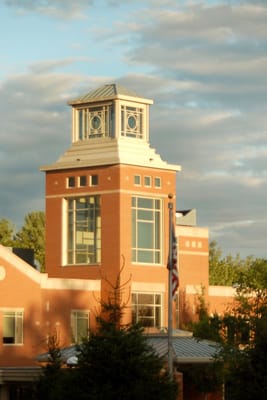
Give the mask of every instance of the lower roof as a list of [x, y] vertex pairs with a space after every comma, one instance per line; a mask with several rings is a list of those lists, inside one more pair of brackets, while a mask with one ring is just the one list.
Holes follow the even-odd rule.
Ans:
[[[214, 358], [219, 349], [219, 345], [217, 343], [206, 340], [201, 340], [194, 337], [184, 336], [174, 336], [171, 341], [172, 343], [173, 360], [175, 364], [210, 363], [214, 361]], [[168, 335], [148, 335], [147, 339], [149, 343], [155, 351], [160, 357], [167, 358], [168, 352]], [[61, 349], [61, 357], [63, 362], [67, 364], [75, 364], [77, 361], [77, 346], [74, 345], [67, 347]], [[49, 362], [49, 353], [47, 352], [41, 354], [36, 357], [36, 360], [41, 363]]]

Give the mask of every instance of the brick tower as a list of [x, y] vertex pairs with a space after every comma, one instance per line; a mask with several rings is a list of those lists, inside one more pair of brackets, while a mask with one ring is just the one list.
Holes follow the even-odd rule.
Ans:
[[141, 97], [118, 84], [108, 84], [68, 103], [72, 108], [72, 145], [54, 164], [42, 167], [46, 174], [46, 271], [50, 277], [89, 279], [101, 279], [101, 298], [106, 299], [108, 295], [108, 282], [114, 283], [120, 273], [122, 283], [129, 281], [124, 293], [125, 301], [129, 306], [129, 312], [125, 317], [129, 322], [131, 305], [135, 320], [141, 321], [148, 327], [159, 328], [167, 325], [167, 288], [168, 276], [166, 266], [168, 255], [169, 238], [168, 231], [169, 222], [168, 195], [172, 192], [174, 205], [176, 197], [176, 172], [180, 170], [180, 166], [167, 164], [149, 144], [149, 107], [154, 101]]

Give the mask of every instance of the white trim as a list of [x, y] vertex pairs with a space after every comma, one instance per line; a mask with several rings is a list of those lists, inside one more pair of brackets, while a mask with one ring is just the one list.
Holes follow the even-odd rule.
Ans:
[[179, 248], [179, 254], [182, 255], [180, 254], [187, 255], [193, 255], [204, 256], [208, 256], [209, 254], [209, 252], [205, 251], [206, 252], [196, 251], [194, 249], [194, 248], [190, 251], [180, 250]]
[[95, 291], [99, 292], [101, 289], [101, 280], [78, 279], [74, 279], [48, 278], [44, 277], [41, 282], [41, 288], [46, 289], [68, 290], [78, 290]]
[[208, 291], [208, 295], [216, 297], [216, 296], [223, 297], [235, 297], [236, 295], [236, 288], [229, 286], [209, 286]]
[[40, 283], [40, 277], [41, 273], [37, 270], [35, 269], [15, 254], [9, 248], [5, 247], [2, 245], [0, 245], [0, 257], [13, 267], [17, 269], [19, 272], [26, 276], [33, 281], [38, 284]]
[[166, 291], [166, 287], [164, 283], [145, 282], [132, 282], [131, 287], [132, 292], [149, 292], [153, 293], [158, 292], [165, 293]]

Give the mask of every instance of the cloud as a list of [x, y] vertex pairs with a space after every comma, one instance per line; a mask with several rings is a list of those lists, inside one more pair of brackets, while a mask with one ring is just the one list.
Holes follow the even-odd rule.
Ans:
[[49, 72], [60, 69], [70, 66], [75, 63], [80, 62], [88, 62], [93, 60], [89, 57], [72, 57], [70, 58], [60, 59], [54, 60], [50, 60], [40, 61], [32, 63], [29, 67], [29, 70], [33, 72], [34, 73], [39, 73], [37, 74]]
[[81, 19], [85, 17], [84, 10], [93, 5], [94, 1], [92, 0], [33, 0], [5, 0], [6, 6], [10, 7], [16, 10], [18, 14], [36, 13], [46, 15], [52, 17], [67, 19]]
[[[60, 54], [57, 58], [43, 55], [34, 62], [28, 61], [28, 68], [24, 74], [9, 73], [1, 82], [0, 93], [1, 138], [0, 167], [6, 173], [0, 175], [0, 185], [8, 189], [1, 195], [0, 214], [20, 221], [26, 210], [39, 209], [44, 201], [43, 174], [39, 172], [39, 166], [56, 160], [70, 144], [70, 109], [66, 104], [67, 100], [88, 92], [92, 88], [115, 81], [154, 101], [150, 111], [150, 141], [165, 161], [182, 165], [182, 171], [177, 174], [177, 209], [197, 208], [198, 224], [209, 227], [211, 239], [216, 238], [225, 252], [266, 256], [267, 225], [265, 221], [267, 197], [267, 169], [266, 165], [267, 145], [267, 78], [266, 74], [267, 62], [267, 2], [254, 1], [212, 2], [157, 0], [120, 2], [116, 1], [96, 3], [85, 1], [27, 1], [23, 2], [10, 0], [5, 3], [16, 10], [54, 15], [70, 18], [79, 17], [81, 12], [86, 19], [93, 10], [97, 18], [90, 19], [90, 24], [79, 26], [70, 24], [66, 30], [69, 53]], [[79, 43], [73, 55], [71, 43]]]
[[79, 79], [75, 76], [66, 76], [58, 74], [39, 74], [38, 76], [30, 74], [12, 75], [2, 83], [0, 90], [1, 145], [0, 162], [0, 170], [5, 172], [0, 175], [0, 185], [6, 190], [1, 192], [0, 217], [7, 217], [19, 225], [27, 212], [38, 209], [44, 209], [44, 177], [39, 171], [40, 166], [53, 161], [58, 158], [60, 149], [65, 149], [70, 140], [69, 136], [70, 128], [70, 111], [63, 99], [66, 92], [71, 91], [73, 86]]

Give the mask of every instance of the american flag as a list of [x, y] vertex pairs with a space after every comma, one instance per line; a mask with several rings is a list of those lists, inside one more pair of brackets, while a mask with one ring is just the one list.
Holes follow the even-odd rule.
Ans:
[[177, 240], [175, 234], [174, 226], [172, 224], [172, 237], [169, 239], [172, 241], [171, 246], [171, 254], [169, 254], [168, 263], [168, 270], [169, 268], [171, 274], [172, 290], [172, 297], [174, 300], [176, 292], [179, 286], [179, 281], [177, 263]]

